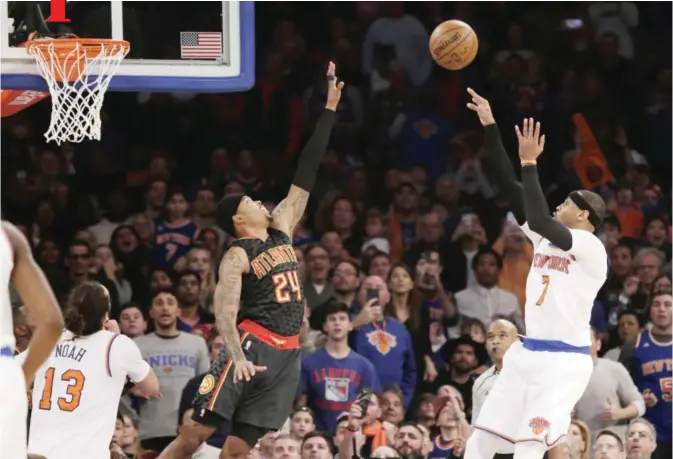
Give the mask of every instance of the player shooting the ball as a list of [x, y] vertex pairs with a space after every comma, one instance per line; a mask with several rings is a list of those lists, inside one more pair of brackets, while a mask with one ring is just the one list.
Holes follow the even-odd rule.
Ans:
[[467, 443], [465, 459], [491, 459], [495, 453], [514, 453], [515, 459], [541, 459], [547, 449], [562, 443], [570, 423], [570, 414], [587, 386], [592, 373], [590, 317], [596, 295], [607, 277], [607, 254], [602, 243], [594, 234], [605, 216], [605, 204], [600, 196], [588, 190], [573, 191], [551, 216], [538, 179], [537, 160], [544, 150], [545, 138], [540, 132], [541, 126], [532, 119], [524, 120], [522, 128], [516, 127], [522, 171], [522, 184], [516, 181], [515, 174], [504, 147], [488, 101], [469, 88], [472, 100], [466, 106], [477, 113], [485, 131], [484, 157], [497, 169], [497, 185], [510, 202], [512, 213], [534, 247], [535, 253], [526, 284], [525, 321], [527, 336], [512, 345], [505, 355], [503, 368], [477, 418], [473, 420], [474, 430]]

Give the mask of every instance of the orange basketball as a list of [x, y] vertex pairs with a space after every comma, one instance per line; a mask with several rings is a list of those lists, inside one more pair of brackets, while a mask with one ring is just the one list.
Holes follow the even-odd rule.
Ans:
[[438, 25], [431, 34], [429, 42], [429, 49], [433, 59], [442, 67], [449, 70], [459, 70], [464, 68], [472, 62], [476, 56], [478, 51], [478, 39], [473, 29], [467, 24], [458, 20], [449, 20]]

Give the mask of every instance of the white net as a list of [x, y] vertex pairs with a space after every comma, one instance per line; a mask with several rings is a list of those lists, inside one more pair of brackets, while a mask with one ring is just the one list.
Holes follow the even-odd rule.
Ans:
[[50, 125], [45, 135], [47, 142], [53, 141], [60, 145], [63, 142], [79, 143], [85, 139], [101, 140], [101, 110], [105, 94], [111, 80], [129, 49], [128, 42], [114, 41], [77, 43], [70, 40], [67, 47], [53, 39], [38, 39], [34, 46], [28, 46], [28, 51], [36, 60], [39, 71], [48, 84], [52, 102], [52, 111]]

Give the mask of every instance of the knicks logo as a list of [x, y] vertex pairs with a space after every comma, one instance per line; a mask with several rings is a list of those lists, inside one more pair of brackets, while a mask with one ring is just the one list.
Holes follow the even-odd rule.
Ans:
[[545, 431], [549, 429], [550, 425], [546, 419], [540, 417], [536, 417], [529, 421], [529, 426], [535, 435], [539, 435]]
[[199, 387], [199, 394], [201, 395], [205, 395], [211, 392], [213, 389], [215, 385], [215, 381], [214, 377], [210, 374], [207, 374], [203, 379]]
[[396, 347], [397, 343], [396, 341], [396, 337], [385, 331], [376, 330], [367, 334], [368, 342], [373, 346], [383, 355], [387, 355], [392, 348]]

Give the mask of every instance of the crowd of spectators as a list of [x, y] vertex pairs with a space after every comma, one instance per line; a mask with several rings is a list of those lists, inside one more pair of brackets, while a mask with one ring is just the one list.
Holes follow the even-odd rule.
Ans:
[[[234, 94], [110, 94], [105, 98], [103, 141], [57, 146], [41, 141], [49, 110], [47, 101], [2, 122], [2, 218], [14, 222], [33, 244], [35, 256], [60, 300], [78, 282], [95, 279], [107, 287], [122, 332], [134, 338], [161, 381], [161, 400], [144, 401], [123, 397], [114, 438], [129, 458], [151, 457], [171, 441], [184, 423], [192, 422], [190, 404], [210, 363], [223, 347], [213, 324], [212, 306], [218, 263], [230, 240], [213, 221], [216, 202], [225, 194], [243, 191], [272, 209], [286, 191], [295, 158], [325, 102], [324, 64], [334, 58], [339, 78], [346, 81], [335, 127], [306, 216], [293, 235], [308, 312], [301, 338], [304, 357], [296, 407], [283, 432], [267, 435], [250, 455], [271, 458], [330, 459], [334, 456], [446, 458], [461, 456], [480, 395], [477, 377], [496, 364], [516, 335], [502, 331], [504, 318], [524, 333], [525, 281], [534, 250], [513, 220], [479, 153], [483, 129], [465, 105], [468, 85], [490, 100], [511, 158], [517, 164], [513, 126], [529, 115], [541, 121], [548, 140], [540, 168], [549, 204], [556, 207], [571, 190], [590, 186], [604, 197], [610, 212], [599, 234], [610, 256], [609, 276], [594, 305], [592, 317], [595, 375], [575, 411], [566, 454], [573, 459], [647, 459], [658, 446], [656, 457], [671, 457], [671, 359], [667, 360], [668, 379], [661, 399], [652, 400], [637, 383], [640, 369], [630, 364], [634, 340], [643, 329], [671, 346], [671, 4], [665, 3], [599, 2], [583, 3], [265, 2], [257, 5], [258, 81], [250, 92]], [[430, 31], [446, 18], [462, 19], [474, 27], [480, 39], [479, 56], [464, 72], [447, 72], [434, 65], [426, 47]], [[580, 130], [575, 114], [582, 114], [605, 159], [602, 179], [577, 170]], [[223, 424], [194, 457], [216, 457], [229, 428]], [[30, 319], [16, 310], [15, 329], [20, 348], [30, 341]], [[365, 413], [351, 402], [364, 386], [376, 391]]]

